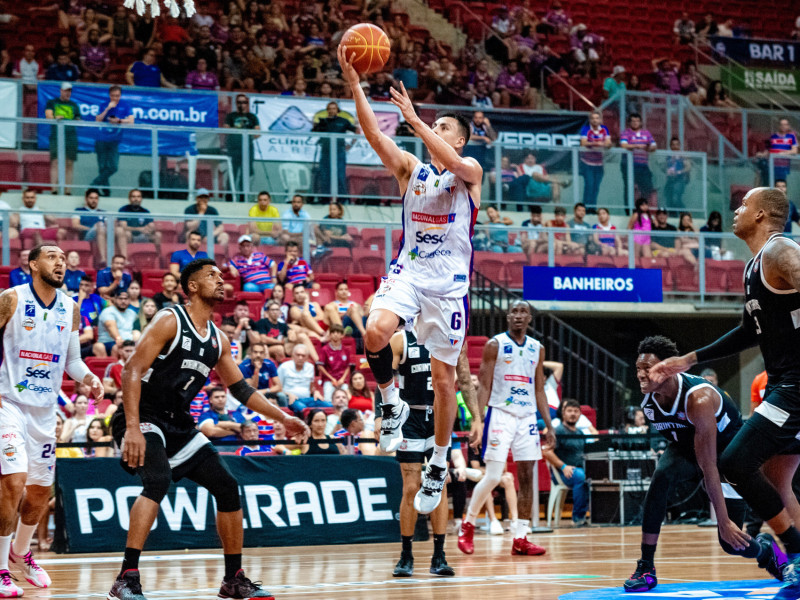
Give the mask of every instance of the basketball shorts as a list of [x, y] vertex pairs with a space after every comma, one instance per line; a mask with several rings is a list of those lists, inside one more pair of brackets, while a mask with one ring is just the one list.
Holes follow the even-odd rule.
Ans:
[[514, 461], [530, 461], [542, 459], [540, 438], [537, 423], [537, 414], [518, 416], [497, 407], [489, 406], [485, 417], [482, 444], [482, 457], [484, 461], [496, 461], [506, 463], [510, 449], [512, 453]]
[[755, 409], [753, 416], [748, 420], [752, 425], [778, 442], [782, 447], [779, 454], [800, 454], [800, 384], [786, 382], [788, 383], [766, 385], [763, 402]]
[[19, 404], [5, 399], [0, 407], [0, 475], [27, 473], [26, 485], [51, 486], [54, 478], [56, 439], [55, 435], [56, 421], [56, 406], [44, 407], [37, 407]]
[[432, 409], [426, 410], [411, 408], [407, 421], [402, 425], [403, 440], [396, 453], [396, 458], [399, 463], [423, 463], [425, 458], [430, 459], [433, 453], [434, 439], [434, 422]]
[[406, 330], [414, 331], [420, 345], [424, 345], [433, 357], [452, 366], [456, 365], [468, 329], [469, 309], [468, 295], [461, 298], [440, 297], [427, 295], [408, 282], [391, 277], [384, 277], [371, 305], [370, 311], [378, 309], [389, 310], [405, 321]]

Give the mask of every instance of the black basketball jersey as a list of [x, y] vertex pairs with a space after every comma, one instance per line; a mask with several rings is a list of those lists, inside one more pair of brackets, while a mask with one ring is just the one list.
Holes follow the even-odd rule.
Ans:
[[795, 289], [777, 290], [768, 285], [764, 278], [762, 259], [765, 248], [776, 238], [783, 237], [782, 234], [774, 234], [759, 252], [748, 264], [745, 270], [745, 306], [743, 316], [743, 325], [755, 333], [759, 342], [770, 384], [789, 383], [795, 384], [800, 383], [800, 294]]
[[175, 338], [164, 347], [147, 372], [142, 376], [140, 408], [141, 414], [156, 417], [179, 427], [183, 425], [194, 427], [194, 421], [190, 413], [190, 404], [205, 384], [211, 371], [217, 363], [221, 355], [222, 342], [221, 331], [209, 320], [205, 337], [199, 336], [184, 306], [175, 306], [165, 309], [174, 312], [177, 320], [177, 330]]
[[431, 361], [429, 352], [424, 346], [418, 343], [414, 334], [406, 330], [405, 335], [403, 356], [398, 366], [399, 380], [399, 397], [410, 405], [417, 405], [434, 406], [434, 395], [431, 377]]
[[742, 426], [743, 422], [739, 411], [732, 399], [725, 391], [713, 385], [699, 376], [686, 374], [679, 374], [678, 392], [670, 410], [666, 411], [657, 403], [652, 394], [646, 394], [641, 405], [647, 418], [658, 432], [670, 442], [690, 450], [694, 449], [695, 426], [688, 420], [686, 405], [688, 396], [700, 388], [708, 387], [716, 391], [720, 399], [719, 406], [715, 414], [717, 426], [717, 447], [720, 451], [725, 448]]

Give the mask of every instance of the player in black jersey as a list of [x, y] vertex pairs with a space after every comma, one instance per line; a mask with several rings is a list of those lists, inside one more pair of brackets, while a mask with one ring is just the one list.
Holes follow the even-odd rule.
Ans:
[[771, 458], [783, 454], [797, 454], [800, 450], [797, 437], [800, 430], [800, 246], [782, 235], [790, 206], [784, 192], [773, 188], [755, 188], [746, 195], [735, 214], [733, 232], [746, 242], [754, 256], [745, 269], [745, 304], [742, 324], [707, 347], [680, 357], [670, 358], [652, 367], [651, 377], [657, 381], [687, 370], [696, 363], [727, 357], [756, 345], [760, 346], [768, 376], [764, 400], [720, 457], [720, 469], [746, 501], [779, 536], [790, 558], [784, 570], [784, 585], [775, 598], [781, 600], [800, 598], [800, 535], [777, 489], [785, 489], [793, 474], [787, 467], [776, 487], [769, 482], [760, 468]]
[[741, 530], [748, 506], [730, 485], [721, 481], [717, 465], [717, 457], [728, 445], [742, 426], [741, 414], [728, 394], [699, 376], [683, 374], [674, 375], [656, 384], [650, 376], [652, 367], [665, 359], [679, 355], [675, 343], [663, 336], [652, 336], [644, 339], [639, 345], [636, 369], [641, 391], [645, 396], [641, 405], [646, 417], [669, 443], [659, 460], [644, 501], [642, 529], [641, 558], [634, 573], [624, 584], [626, 592], [642, 592], [654, 588], [657, 583], [654, 556], [662, 521], [666, 515], [668, 495], [674, 483], [703, 479], [706, 491], [716, 512], [720, 545], [727, 553], [757, 559], [760, 566], [779, 579], [785, 558], [769, 534], [761, 534], [753, 539]]
[[144, 600], [138, 572], [139, 556], [171, 481], [187, 478], [208, 489], [217, 503], [217, 528], [222, 542], [225, 561], [225, 575], [218, 599], [273, 598], [271, 594], [246, 578], [241, 568], [243, 535], [243, 521], [237, 483], [207, 438], [197, 430], [189, 409], [192, 400], [204, 385], [211, 369], [215, 368], [220, 379], [234, 397], [249, 408], [284, 425], [287, 435], [302, 443], [310, 432], [303, 422], [287, 415], [247, 384], [231, 355], [230, 342], [211, 321], [215, 305], [225, 298], [221, 272], [212, 259], [200, 259], [187, 264], [181, 275], [181, 285], [189, 301], [187, 307], [178, 306], [160, 311], [139, 341], [122, 374], [123, 404], [112, 420], [113, 436], [122, 449], [122, 464], [128, 471], [139, 473], [144, 489], [130, 510], [130, 525], [122, 568], [108, 595], [108, 600]]

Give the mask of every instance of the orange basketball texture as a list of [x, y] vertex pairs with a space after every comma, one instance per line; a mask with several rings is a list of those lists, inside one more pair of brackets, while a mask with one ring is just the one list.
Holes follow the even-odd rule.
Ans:
[[346, 31], [342, 38], [340, 45], [344, 47], [347, 58], [352, 58], [353, 67], [360, 74], [368, 74], [377, 72], [382, 70], [390, 55], [390, 42], [388, 37], [382, 29], [372, 24], [362, 23], [353, 26]]

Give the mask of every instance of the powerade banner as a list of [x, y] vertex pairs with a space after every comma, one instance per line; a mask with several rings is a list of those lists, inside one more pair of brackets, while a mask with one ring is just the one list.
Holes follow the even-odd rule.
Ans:
[[718, 54], [743, 64], [767, 64], [771, 66], [789, 68], [796, 67], [800, 61], [800, 43], [784, 40], [776, 40], [741, 38], [733, 38], [712, 36], [710, 40], [711, 45]]
[[[121, 102], [127, 104], [132, 110], [136, 123], [158, 126], [182, 126], [187, 128], [187, 132], [169, 131], [158, 131], [158, 150], [160, 155], [184, 155], [187, 151], [196, 154], [196, 134], [190, 129], [219, 127], [217, 95], [154, 90], [149, 88], [124, 88]], [[76, 85], [72, 90], [71, 100], [79, 105], [81, 120], [94, 122], [94, 117], [102, 112], [108, 104], [108, 88]], [[151, 133], [147, 130], [135, 130], [122, 126], [123, 131], [119, 151], [124, 154], [151, 155]], [[60, 84], [43, 83], [38, 85], [38, 118], [44, 118], [47, 101], [60, 96]], [[102, 129], [93, 127], [78, 127], [79, 152], [93, 152], [96, 138]], [[50, 126], [38, 126], [38, 149], [49, 149]]]
[[[291, 546], [391, 542], [399, 540], [398, 512], [402, 493], [402, 482], [397, 462], [390, 457], [319, 456], [258, 457], [224, 456], [224, 461], [238, 482], [245, 522], [244, 546]], [[59, 552], [75, 553], [121, 551], [125, 546], [131, 507], [142, 488], [139, 477], [127, 474], [121, 467], [117, 458], [93, 458], [89, 459], [58, 459], [56, 471], [57, 500], [56, 517], [56, 547]], [[171, 485], [168, 495], [162, 502], [156, 523], [149, 536], [146, 547], [148, 551], [220, 547], [215, 524], [215, 503], [208, 491], [186, 479]]]
[[580, 130], [587, 122], [587, 117], [583, 115], [566, 114], [530, 113], [517, 114], [509, 112], [494, 112], [488, 111], [484, 114], [488, 115], [492, 126], [498, 133], [498, 140], [507, 144], [521, 144], [529, 147], [546, 146], [562, 146], [567, 147], [580, 146]]
[[523, 291], [525, 300], [556, 301], [614, 302], [662, 302], [662, 277], [660, 269], [625, 269], [570, 267], [531, 267], [525, 266], [523, 274]]

